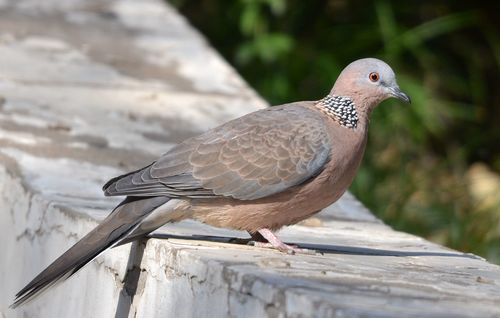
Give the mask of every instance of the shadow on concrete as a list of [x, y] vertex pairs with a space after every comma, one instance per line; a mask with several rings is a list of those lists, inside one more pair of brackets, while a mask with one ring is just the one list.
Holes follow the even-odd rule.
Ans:
[[321, 253], [342, 254], [359, 255], [388, 256], [399, 257], [426, 256], [445, 257], [458, 257], [476, 259], [482, 259], [475, 255], [471, 254], [456, 252], [449, 252], [451, 253], [443, 252], [419, 251], [404, 251], [394, 250], [376, 249], [370, 248], [335, 245], [310, 244], [306, 243], [302, 243], [298, 246], [308, 249], [312, 249], [317, 251]]
[[[199, 235], [183, 236], [179, 235], [157, 234], [152, 234], [147, 237], [133, 242], [131, 248], [127, 266], [127, 272], [123, 281], [123, 286], [119, 298], [115, 314], [115, 318], [131, 317], [136, 316], [131, 313], [134, 297], [139, 287], [141, 279], [141, 263], [148, 238], [163, 239], [180, 239], [185, 240], [218, 242], [239, 245], [248, 245], [253, 243], [252, 239], [248, 238], [240, 238], [216, 236]], [[456, 252], [450, 252], [410, 251], [401, 251], [348, 246], [304, 243], [298, 243], [290, 242], [300, 247], [314, 251], [320, 254], [340, 254], [381, 256], [404, 257], [422, 256], [437, 257], [457, 257], [475, 259], [482, 259], [476, 255]]]
[[[291, 244], [297, 245], [302, 248], [313, 250], [320, 254], [339, 254], [362, 255], [382, 256], [405, 257], [425, 256], [442, 257], [455, 257], [475, 259], [482, 259], [481, 257], [471, 254], [456, 252], [448, 252], [416, 251], [410, 251], [390, 250], [348, 246], [319, 244], [304, 243], [288, 242]], [[173, 238], [177, 239], [194, 240], [228, 243], [243, 245], [251, 245], [252, 240], [243, 238], [235, 238], [216, 236], [196, 235], [186, 236], [162, 234], [151, 234], [149, 238], [166, 239]]]
[[147, 240], [147, 237], [133, 242], [132, 243], [130, 253], [127, 265], [127, 271], [123, 281], [123, 286], [119, 298], [115, 314], [115, 318], [133, 317], [136, 315], [130, 315], [130, 312], [134, 297], [137, 291], [139, 284], [141, 273], [141, 264]]

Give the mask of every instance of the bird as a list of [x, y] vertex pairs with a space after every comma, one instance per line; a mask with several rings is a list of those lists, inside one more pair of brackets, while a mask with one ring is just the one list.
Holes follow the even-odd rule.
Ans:
[[285, 226], [295, 224], [313, 215], [338, 200], [351, 184], [360, 165], [365, 149], [370, 116], [375, 107], [385, 100], [392, 97], [411, 104], [410, 97], [399, 88], [394, 71], [388, 64], [376, 58], [363, 58], [350, 63], [341, 72], [328, 95], [320, 100], [295, 102], [259, 110], [230, 121], [180, 143], [145, 167], [113, 178], [103, 186], [105, 196], [125, 196], [124, 200], [97, 226], [52, 263], [16, 294], [12, 307], [16, 307], [35, 297], [55, 283], [68, 278], [108, 248], [141, 238], [167, 223], [193, 219], [212, 226], [247, 231], [258, 246], [269, 247], [291, 254], [302, 251], [299, 247], [283, 243], [274, 232]]

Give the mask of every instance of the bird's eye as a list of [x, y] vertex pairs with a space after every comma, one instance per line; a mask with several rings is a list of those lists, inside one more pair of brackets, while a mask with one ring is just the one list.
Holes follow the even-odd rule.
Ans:
[[377, 72], [373, 72], [369, 74], [369, 78], [372, 82], [376, 82], [379, 81], [379, 74]]

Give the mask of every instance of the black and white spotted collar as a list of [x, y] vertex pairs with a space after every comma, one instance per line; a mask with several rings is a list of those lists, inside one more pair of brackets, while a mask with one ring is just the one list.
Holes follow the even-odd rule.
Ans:
[[343, 126], [352, 129], [356, 129], [358, 121], [358, 116], [354, 102], [350, 98], [342, 96], [332, 95], [327, 95], [326, 97], [319, 101], [318, 106], [329, 115], [333, 117], [339, 124]]

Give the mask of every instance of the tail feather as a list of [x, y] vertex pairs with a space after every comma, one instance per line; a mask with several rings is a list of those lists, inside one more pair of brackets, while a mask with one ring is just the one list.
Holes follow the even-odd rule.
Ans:
[[143, 219], [155, 209], [168, 201], [169, 197], [151, 197], [147, 198], [127, 197], [121, 204], [117, 206], [109, 216], [99, 225], [85, 236], [51, 264], [22, 289], [16, 294], [14, 303], [10, 306], [14, 308], [34, 298], [53, 285], [58, 282], [67, 279], [109, 247], [114, 246], [122, 240], [138, 226]]

